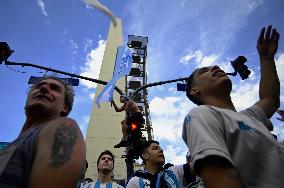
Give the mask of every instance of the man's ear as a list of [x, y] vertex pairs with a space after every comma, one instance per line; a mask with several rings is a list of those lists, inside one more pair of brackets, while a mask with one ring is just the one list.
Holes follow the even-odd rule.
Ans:
[[190, 94], [191, 95], [195, 97], [198, 97], [196, 96], [200, 95], [200, 90], [198, 88], [194, 87], [192, 88], [191, 88], [189, 92]]
[[67, 116], [67, 115], [69, 111], [69, 106], [68, 108], [66, 104], [60, 114], [62, 116]]
[[145, 152], [143, 152], [142, 155], [143, 159], [146, 160], [148, 159], [148, 154]]

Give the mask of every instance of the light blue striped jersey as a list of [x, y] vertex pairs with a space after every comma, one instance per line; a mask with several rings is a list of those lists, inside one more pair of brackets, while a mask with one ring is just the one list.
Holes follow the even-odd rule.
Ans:
[[112, 182], [104, 184], [102, 183], [98, 180], [96, 180], [96, 181], [85, 184], [80, 188], [122, 188], [124, 187], [120, 185], [115, 182]]

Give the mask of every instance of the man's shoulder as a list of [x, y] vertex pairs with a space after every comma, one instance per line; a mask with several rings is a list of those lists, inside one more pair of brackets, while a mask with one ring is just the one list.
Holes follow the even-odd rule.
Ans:
[[205, 116], [208, 120], [209, 119], [213, 117], [217, 117], [221, 114], [223, 109], [220, 109], [216, 107], [207, 105], [202, 105], [195, 107], [191, 109], [188, 113], [185, 118], [186, 120], [190, 120], [192, 116], [193, 117], [205, 119]]
[[66, 117], [61, 117], [54, 119], [47, 122], [46, 121], [46, 126], [44, 128], [42, 132], [43, 136], [45, 134], [49, 134], [47, 133], [55, 131], [59, 129], [63, 129], [70, 132], [71, 131], [76, 132], [80, 130], [80, 129], [77, 123], [74, 119]]
[[[56, 144], [60, 144], [66, 146], [71, 143], [77, 147], [84, 147], [84, 139], [81, 131], [76, 121], [70, 118], [65, 117], [61, 117], [50, 121], [47, 124], [42, 130], [39, 135], [38, 142], [39, 145], [46, 144], [52, 144], [54, 147]], [[62, 139], [60, 143], [58, 143], [58, 139], [59, 140]]]
[[67, 123], [71, 125], [77, 125], [77, 123], [74, 119], [67, 117], [59, 117], [57, 118], [52, 120], [47, 123], [52, 125], [53, 124], [62, 124]]
[[198, 106], [197, 106], [193, 108], [189, 111], [189, 114], [197, 114], [201, 112], [211, 111], [214, 110], [214, 107], [207, 105], [200, 105]]
[[132, 177], [131, 177], [129, 181], [130, 182], [138, 182], [140, 177], [136, 175]]
[[139, 177], [138, 176], [134, 176], [131, 178], [130, 179], [128, 182], [126, 187], [131, 188], [135, 187], [139, 187]]
[[119, 184], [115, 182], [112, 182], [113, 187], [123, 188], [124, 187]]

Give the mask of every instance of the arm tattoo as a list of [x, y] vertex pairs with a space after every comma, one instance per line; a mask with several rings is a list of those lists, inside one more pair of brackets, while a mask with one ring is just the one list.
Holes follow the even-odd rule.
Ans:
[[73, 147], [76, 141], [77, 137], [77, 133], [76, 128], [70, 125], [63, 125], [59, 127], [55, 131], [54, 135], [53, 144], [50, 159], [50, 166], [56, 169], [63, 165], [65, 163], [70, 160], [73, 149]]

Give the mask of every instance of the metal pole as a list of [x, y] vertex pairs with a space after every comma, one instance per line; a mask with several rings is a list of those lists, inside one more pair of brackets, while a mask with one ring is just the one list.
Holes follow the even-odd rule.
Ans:
[[126, 159], [125, 159], [127, 171], [127, 183], [134, 174], [134, 169], [133, 160], [132, 156], [129, 155], [129, 150], [130, 148], [129, 147], [131, 146], [127, 145], [126, 148]]
[[156, 82], [144, 85], [145, 86], [142, 86], [134, 91], [132, 94], [131, 99], [133, 99], [136, 94], [140, 92], [140, 91], [149, 87], [151, 87], [165, 84], [174, 82], [183, 81], [188, 79], [188, 77], [183, 77], [185, 78], [181, 78], [172, 80], [164, 81]]
[[[75, 74], [62, 71], [46, 67], [37, 65], [36, 64], [26, 63], [20, 63], [8, 61], [5, 61], [5, 65], [16, 65], [24, 67], [25, 66], [29, 67], [33, 67], [41, 69], [48, 71], [54, 72], [65, 75], [86, 80], [100, 84], [105, 85], [107, 85], [108, 82], [96, 79], [86, 77]], [[116, 86], [115, 85], [115, 89], [120, 95], [124, 95], [123, 91]]]

